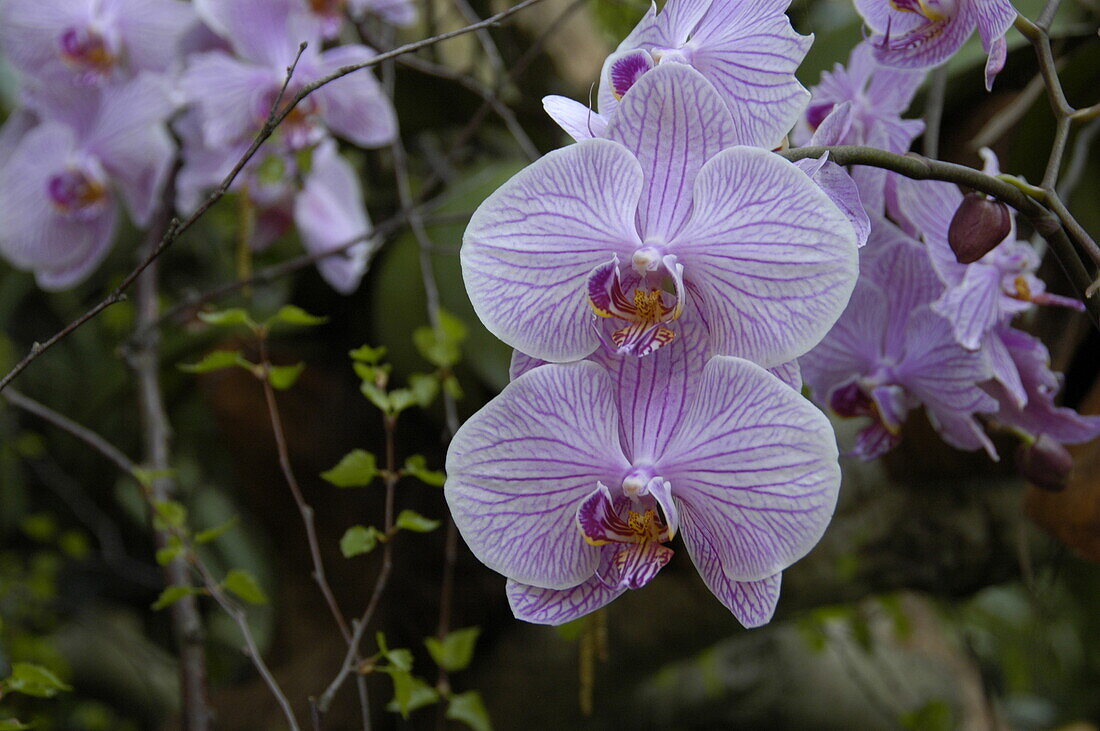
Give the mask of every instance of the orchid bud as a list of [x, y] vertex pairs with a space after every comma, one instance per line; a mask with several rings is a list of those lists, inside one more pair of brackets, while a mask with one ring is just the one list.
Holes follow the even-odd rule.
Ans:
[[1073, 458], [1065, 447], [1059, 442], [1045, 435], [1041, 435], [1036, 441], [1029, 445], [1020, 444], [1016, 452], [1016, 460], [1017, 466], [1023, 476], [1038, 488], [1052, 492], [1059, 492], [1067, 487], [1068, 479], [1073, 467]]
[[965, 195], [964, 199], [952, 218], [948, 233], [948, 240], [958, 262], [962, 264], [970, 264], [980, 259], [1002, 242], [1011, 231], [1011, 218], [1007, 206], [1002, 202], [988, 197], [980, 193], [972, 192]]

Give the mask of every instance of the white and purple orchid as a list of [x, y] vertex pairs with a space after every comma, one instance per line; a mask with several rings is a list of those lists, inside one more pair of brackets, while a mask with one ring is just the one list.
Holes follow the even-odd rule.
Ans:
[[543, 102], [549, 114], [577, 140], [603, 135], [603, 130], [614, 117], [621, 99], [638, 80], [655, 67], [669, 63], [690, 65], [714, 86], [732, 114], [736, 143], [773, 149], [779, 146], [805, 107], [809, 94], [795, 78], [795, 72], [812, 43], [812, 37], [795, 33], [785, 13], [790, 0], [671, 0], [658, 12], [655, 2], [643, 19], [605, 62], [599, 86], [599, 113], [564, 97], [547, 97]]
[[463, 276], [475, 311], [492, 333], [526, 354], [557, 363], [587, 357], [601, 342], [596, 317], [612, 318], [619, 326], [611, 338], [617, 350], [643, 356], [670, 342], [675, 318], [689, 311], [704, 323], [715, 353], [743, 357], [767, 367], [791, 360], [815, 345], [841, 313], [856, 279], [856, 232], [845, 214], [795, 166], [760, 148], [732, 147], [738, 136], [728, 110], [711, 84], [686, 64], [666, 64], [644, 75], [627, 93], [605, 139], [586, 140], [551, 153], [516, 175], [482, 204], [471, 219], [461, 250]]
[[929, 68], [947, 61], [977, 29], [981, 38], [982, 46], [988, 57], [985, 69], [985, 83], [987, 90], [991, 89], [995, 77], [1003, 69], [1007, 54], [1006, 33], [1018, 15], [1009, 0], [856, 0], [856, 7], [873, 33], [871, 41], [875, 48], [875, 57], [881, 64], [902, 68]]
[[708, 587], [746, 627], [768, 622], [779, 594], [780, 573], [817, 543], [834, 509], [840, 478], [833, 432], [824, 416], [789, 386], [749, 361], [719, 356], [704, 362], [702, 349], [680, 340], [649, 358], [606, 357], [603, 363], [543, 364], [524, 373], [458, 431], [448, 453], [445, 493], [461, 534], [480, 561], [509, 578], [507, 594], [516, 616], [530, 622], [558, 625], [600, 608], [627, 590], [647, 584], [673, 555], [666, 544], [679, 534]]

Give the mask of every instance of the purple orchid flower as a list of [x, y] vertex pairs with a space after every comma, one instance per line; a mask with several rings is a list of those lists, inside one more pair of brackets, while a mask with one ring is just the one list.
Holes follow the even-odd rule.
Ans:
[[170, 70], [177, 60], [180, 40], [190, 29], [196, 18], [189, 4], [175, 0], [8, 0], [0, 5], [0, 44], [11, 64], [27, 78], [43, 81], [67, 81], [85, 85], [95, 85], [129, 79], [143, 71], [165, 72]]
[[[359, 45], [347, 45], [320, 52], [321, 26], [298, 0], [197, 0], [196, 8], [205, 23], [229, 41], [238, 58], [217, 50], [193, 56], [181, 81], [184, 93], [199, 112], [205, 145], [213, 149], [225, 148], [253, 137], [267, 117], [302, 42], [307, 44], [287, 91], [287, 99], [306, 84], [347, 65], [364, 62], [377, 55], [369, 48]], [[361, 147], [379, 147], [392, 141], [396, 133], [396, 118], [390, 101], [370, 71], [364, 69], [330, 83], [306, 97], [280, 126], [278, 135], [283, 145], [292, 151], [317, 145], [329, 131]]]
[[690, 310], [704, 322], [715, 353], [747, 358], [766, 367], [792, 360], [816, 343], [843, 309], [856, 278], [856, 233], [844, 214], [798, 168], [763, 149], [729, 146], [736, 133], [728, 111], [712, 85], [686, 64], [666, 64], [644, 75], [624, 98], [605, 139], [586, 140], [549, 154], [514, 177], [479, 206], [467, 228], [461, 252], [464, 279], [473, 307], [488, 329], [511, 346], [534, 357], [555, 362], [575, 360], [590, 354], [601, 342], [592, 313], [618, 323], [612, 339], [618, 350], [644, 356], [670, 341], [677, 316]]
[[920, 244], [883, 219], [874, 222], [871, 239], [861, 256], [861, 276], [846, 311], [822, 342], [799, 361], [816, 399], [843, 417], [870, 417], [871, 423], [860, 432], [850, 454], [869, 461], [898, 445], [901, 428], [909, 411], [923, 403], [932, 423], [948, 443], [965, 450], [984, 448], [995, 459], [995, 448], [973, 415], [997, 411], [996, 401], [979, 386], [994, 376], [989, 357], [984, 351], [972, 352], [955, 343], [951, 324], [928, 306], [944, 290]]
[[834, 508], [840, 480], [834, 436], [825, 417], [790, 387], [747, 360], [718, 356], [701, 365], [705, 349], [684, 339], [648, 358], [617, 357], [608, 360], [611, 370], [593, 362], [543, 365], [521, 375], [458, 431], [448, 453], [445, 494], [460, 531], [477, 558], [509, 578], [507, 593], [516, 617], [535, 623], [560, 624], [602, 607], [628, 589], [644, 586], [673, 554], [665, 544], [679, 534], [708, 587], [746, 627], [760, 626], [771, 618], [778, 596], [781, 571], [809, 551], [821, 536]]
[[408, 0], [300, 0], [317, 19], [320, 24], [321, 32], [324, 38], [329, 39], [337, 38], [348, 15], [355, 19], [361, 18], [369, 13], [375, 15], [385, 22], [397, 27], [406, 27], [415, 23], [417, 15], [414, 5]]
[[599, 92], [599, 114], [565, 97], [547, 97], [543, 103], [550, 116], [578, 141], [600, 135], [629, 89], [650, 70], [664, 63], [688, 64], [697, 70], [716, 88], [733, 116], [736, 143], [773, 149], [780, 146], [804, 108], [809, 95], [793, 75], [812, 44], [812, 37], [795, 33], [785, 13], [790, 0], [670, 0], [659, 13], [654, 2], [646, 15], [604, 64]]
[[[898, 179], [898, 204], [902, 213], [923, 236], [932, 263], [947, 288], [932, 308], [951, 322], [958, 342], [972, 350], [980, 348], [987, 334], [1000, 323], [1038, 304], [1055, 305], [1084, 310], [1083, 304], [1074, 299], [1046, 293], [1044, 282], [1034, 274], [1040, 261], [1031, 244], [1015, 239], [1015, 226], [1003, 242], [972, 264], [959, 264], [947, 238], [951, 217], [944, 212], [955, 212], [963, 202], [963, 195], [955, 185], [938, 181], [918, 181]], [[983, 150], [987, 174], [998, 175], [996, 160], [989, 150]]]
[[993, 419], [1002, 425], [1023, 434], [1031, 441], [1044, 435], [1062, 444], [1076, 444], [1090, 441], [1100, 435], [1100, 416], [1082, 416], [1072, 409], [1056, 406], [1054, 402], [1062, 386], [1061, 374], [1051, 372], [1049, 352], [1040, 340], [1024, 332], [1002, 324], [989, 337], [998, 341], [1006, 351], [1016, 372], [1019, 385], [1017, 389], [994, 382], [987, 385], [987, 389], [997, 400], [1000, 406]]
[[118, 222], [119, 200], [124, 201], [136, 226], [146, 226], [158, 202], [170, 170], [174, 146], [164, 123], [173, 109], [163, 84], [152, 75], [144, 74], [131, 81], [101, 88], [66, 87], [60, 83], [39, 89], [32, 98], [34, 115], [41, 121], [29, 126], [29, 112], [12, 118], [21, 134], [0, 169], [0, 210], [20, 214], [0, 216], [0, 251], [16, 268], [33, 271], [39, 286], [50, 291], [70, 288], [86, 278], [109, 252]]
[[983, 49], [988, 56], [985, 72], [986, 89], [990, 91], [995, 77], [1003, 68], [1007, 53], [1005, 35], [1018, 14], [1008, 0], [856, 0], [856, 7], [874, 34], [871, 39], [877, 60], [884, 65], [902, 68], [929, 68], [947, 61], [978, 28]]

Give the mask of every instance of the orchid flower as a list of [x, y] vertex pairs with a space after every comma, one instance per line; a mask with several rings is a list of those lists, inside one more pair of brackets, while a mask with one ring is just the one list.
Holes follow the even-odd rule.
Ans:
[[323, 37], [327, 39], [336, 39], [349, 13], [355, 20], [369, 13], [375, 15], [392, 26], [407, 27], [416, 21], [416, 9], [410, 0], [300, 0], [319, 22]]
[[933, 425], [950, 445], [969, 450], [984, 448], [995, 459], [996, 451], [974, 415], [996, 411], [996, 402], [979, 386], [994, 376], [988, 355], [983, 351], [972, 352], [956, 344], [950, 323], [929, 307], [943, 289], [921, 245], [882, 218], [874, 222], [870, 244], [862, 251], [860, 280], [844, 314], [823, 341], [799, 362], [816, 399], [843, 417], [870, 417], [871, 423], [860, 431], [851, 454], [869, 461], [899, 444], [901, 428], [909, 411], [923, 404]]
[[667, 544], [678, 534], [710, 590], [748, 627], [769, 621], [779, 594], [780, 572], [810, 550], [820, 537], [835, 507], [840, 476], [833, 433], [825, 417], [791, 388], [749, 361], [719, 355], [702, 364], [703, 349], [683, 340], [646, 359], [619, 357], [609, 360], [612, 370], [591, 361], [538, 366], [518, 377], [459, 429], [448, 452], [445, 494], [459, 530], [477, 558], [509, 579], [507, 594], [517, 618], [543, 624], [562, 624], [603, 606], [628, 589], [645, 586], [673, 555]]
[[[224, 148], [252, 138], [265, 121], [303, 41], [307, 43], [283, 98], [286, 102], [305, 85], [344, 66], [365, 62], [376, 55], [371, 49], [360, 45], [347, 45], [320, 52], [321, 24], [296, 0], [197, 0], [196, 8], [203, 20], [230, 43], [237, 57], [219, 50], [192, 56], [181, 82], [185, 94], [200, 115], [205, 146], [214, 149]], [[377, 147], [390, 143], [396, 133], [396, 119], [391, 103], [370, 70], [363, 69], [325, 85], [301, 101], [279, 127], [278, 138], [287, 149], [297, 150], [315, 146], [330, 132], [362, 147]]]
[[884, 65], [902, 68], [929, 68], [947, 61], [977, 29], [981, 38], [982, 47], [988, 57], [985, 69], [986, 90], [991, 89], [995, 76], [1003, 69], [1007, 53], [1006, 33], [1018, 14], [1009, 0], [856, 0], [856, 7], [874, 34], [871, 39], [877, 60]]
[[95, 85], [126, 80], [144, 71], [168, 72], [177, 59], [181, 39], [195, 21], [194, 11], [189, 4], [175, 0], [7, 0], [0, 4], [0, 45], [11, 64], [27, 78], [42, 81], [66, 81], [83, 85]]
[[[1083, 310], [1083, 305], [1077, 300], [1047, 293], [1044, 282], [1035, 275], [1040, 260], [1029, 242], [1015, 240], [1015, 225], [1003, 242], [972, 264], [959, 264], [947, 238], [951, 217], [946, 212], [956, 212], [963, 200], [963, 195], [954, 184], [937, 181], [915, 181], [905, 178], [898, 181], [898, 199], [901, 212], [923, 236], [933, 265], [946, 287], [945, 293], [933, 304], [933, 309], [951, 322], [958, 342], [972, 350], [980, 348], [987, 333], [1005, 320], [1038, 304], [1058, 305]], [[999, 171], [993, 154], [985, 149], [986, 174], [997, 175]]]
[[747, 358], [766, 367], [792, 360], [818, 342], [842, 310], [856, 279], [856, 233], [845, 215], [798, 168], [763, 149], [729, 146], [737, 134], [728, 111], [712, 85], [686, 64], [666, 64], [644, 75], [625, 96], [605, 139], [589, 139], [553, 152], [517, 174], [479, 206], [466, 231], [461, 252], [463, 274], [471, 302], [488, 329], [511, 346], [533, 357], [556, 362], [583, 359], [601, 342], [594, 320], [604, 317], [618, 324], [612, 339], [615, 349], [640, 355], [651, 353], [674, 338], [676, 317], [689, 311], [704, 322], [715, 353]]
[[733, 117], [736, 143], [773, 149], [780, 146], [808, 101], [808, 94], [794, 76], [813, 39], [794, 32], [785, 13], [790, 0], [669, 0], [659, 13], [654, 3], [643, 19], [604, 64], [599, 91], [599, 115], [576, 102], [560, 97], [547, 97], [543, 103], [551, 117], [578, 140], [598, 135], [615, 114], [620, 101], [635, 82], [656, 66], [667, 63], [689, 64], [714, 86]]
[[33, 271], [39, 286], [48, 290], [68, 289], [86, 278], [109, 252], [117, 226], [120, 201], [125, 202], [134, 223], [140, 227], [147, 225], [157, 205], [172, 164], [174, 146], [165, 124], [172, 108], [166, 89], [155, 76], [144, 74], [131, 81], [106, 87], [67, 87], [60, 83], [44, 87], [33, 98], [32, 112], [42, 121], [29, 127], [26, 115], [15, 116], [9, 124], [20, 126], [18, 144], [12, 145], [0, 170], [0, 211], [20, 213], [0, 216], [0, 251], [16, 268]]

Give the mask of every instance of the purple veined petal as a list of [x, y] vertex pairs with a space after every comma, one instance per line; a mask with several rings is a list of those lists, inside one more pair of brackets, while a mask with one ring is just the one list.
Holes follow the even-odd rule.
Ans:
[[[60, 291], [70, 289], [86, 279], [102, 262], [112, 248], [117, 228], [117, 206], [111, 205], [93, 220], [85, 223], [87, 231], [80, 241], [67, 241], [72, 245], [82, 246], [79, 252], [79, 256], [68, 265], [56, 267], [45, 264], [35, 270], [35, 279], [40, 288], [47, 291]], [[52, 235], [58, 235], [60, 231], [55, 230]]]
[[847, 218], [812, 181], [794, 165], [763, 149], [740, 147], [727, 149], [708, 161], [696, 179], [692, 217], [669, 247], [683, 263], [692, 300], [710, 329], [714, 352], [747, 358], [766, 367], [792, 360], [818, 343], [844, 310], [857, 278], [856, 232]]
[[889, 112], [893, 115], [900, 115], [908, 108], [916, 92], [923, 82], [927, 73], [923, 70], [899, 69], [881, 66], [873, 59], [873, 48], [867, 41], [858, 45], [852, 56], [853, 60], [858, 55], [868, 63], [873, 65], [873, 71], [867, 84], [866, 97], [876, 110]]
[[909, 410], [909, 406], [904, 389], [896, 385], [890, 384], [888, 385], [880, 385], [873, 388], [870, 395], [873, 401], [881, 423], [889, 431], [896, 434], [900, 431]]
[[881, 422], [875, 420], [858, 433], [852, 448], [845, 456], [859, 459], [863, 461], [870, 461], [880, 457], [896, 448], [901, 441], [901, 436], [890, 432]]
[[904, 33], [920, 25], [925, 20], [916, 13], [898, 12], [888, 0], [855, 0], [856, 9], [862, 17], [866, 26], [876, 33], [881, 34], [885, 33], [888, 28], [895, 33]]
[[792, 360], [767, 369], [771, 373], [792, 388], [795, 392], [801, 392], [803, 385], [803, 379], [801, 369], [797, 360]]
[[877, 37], [872, 39], [875, 49], [875, 59], [883, 65], [898, 68], [915, 69], [928, 68], [940, 65], [954, 55], [973, 32], [977, 20], [964, 5], [955, 17], [940, 21], [925, 21], [902, 33], [897, 20], [901, 15], [917, 15], [913, 13], [893, 13], [891, 19], [894, 23], [889, 39]]
[[772, 149], [779, 146], [809, 102], [810, 94], [795, 78], [795, 72], [808, 51], [813, 40], [813, 36], [803, 36], [794, 31], [785, 13], [788, 0], [744, 0], [740, 2], [714, 2], [691, 39], [691, 64], [717, 88], [731, 111], [736, 129], [735, 143]]
[[146, 73], [123, 85], [105, 87], [99, 115], [85, 143], [85, 149], [97, 157], [123, 195], [135, 224], [139, 227], [145, 227], [158, 204], [172, 164], [175, 146], [165, 124], [173, 109], [166, 86], [160, 77]]
[[827, 160], [828, 153], [819, 160], [802, 160], [795, 163], [817, 185], [823, 190], [848, 219], [856, 232], [856, 247], [863, 247], [867, 242], [871, 228], [870, 220], [863, 206], [856, 184], [843, 168]]
[[972, 0], [968, 5], [969, 10], [974, 16], [982, 43], [983, 50], [992, 56], [995, 45], [998, 41], [1003, 41], [1005, 35], [1012, 26], [1018, 14], [1009, 0]]
[[628, 260], [641, 245], [633, 222], [642, 185], [642, 173], [636, 159], [619, 144], [599, 139], [587, 140], [550, 153], [518, 173], [481, 204], [468, 224], [460, 253], [464, 280], [474, 309], [488, 330], [506, 343], [534, 357], [557, 362], [579, 359], [591, 353], [598, 344], [585, 291], [588, 274], [615, 252]]
[[681, 533], [685, 541], [709, 541], [719, 553], [718, 560], [726, 577], [734, 581], [754, 581], [771, 577], [804, 556], [820, 538], [834, 510], [841, 479], [835, 438], [828, 420], [814, 406], [759, 366], [742, 359], [718, 356], [711, 359], [703, 371], [695, 399], [655, 471], [670, 481], [680, 504]]
[[281, 82], [274, 69], [238, 60], [219, 50], [192, 56], [179, 84], [187, 99], [193, 103], [201, 116], [204, 142], [209, 148], [225, 148], [253, 135], [259, 130], [270, 109], [272, 92], [276, 94]]
[[609, 587], [597, 576], [593, 576], [577, 586], [565, 589], [545, 589], [524, 584], [508, 579], [506, 590], [509, 603], [515, 617], [520, 620], [537, 624], [558, 626], [579, 618], [605, 606], [626, 591], [625, 587]]
[[986, 353], [966, 350], [956, 342], [950, 324], [927, 306], [911, 313], [907, 329], [905, 359], [895, 367], [898, 379], [910, 393], [924, 403], [931, 421], [947, 442], [960, 449], [973, 450], [984, 448], [992, 459], [997, 460], [996, 450], [975, 417], [974, 413], [994, 413], [998, 404], [977, 385], [992, 378], [992, 370]]
[[1007, 41], [1003, 35], [992, 42], [984, 71], [985, 87], [987, 91], [991, 91], [995, 78], [1004, 67], [1007, 59]]
[[291, 65], [297, 54], [300, 43], [307, 42], [313, 48], [319, 47], [321, 39], [320, 24], [298, 0], [194, 0], [194, 7], [200, 18], [212, 29], [231, 43], [236, 53], [244, 59], [274, 69], [284, 69]]
[[932, 309], [951, 323], [957, 341], [968, 350], [978, 350], [985, 336], [1000, 320], [1002, 292], [1001, 284], [1002, 274], [996, 267], [979, 264], [967, 266], [963, 280], [959, 285], [948, 288], [939, 300], [932, 305]]
[[829, 112], [817, 126], [810, 140], [811, 145], [834, 145], [843, 144], [847, 138], [853, 123], [852, 101], [845, 101], [833, 106]]
[[[104, 187], [100, 189], [98, 199], [90, 202], [88, 208], [71, 217], [65, 215], [51, 202], [50, 186], [54, 176], [65, 175], [79, 159], [73, 132], [62, 124], [46, 122], [27, 132], [5, 165], [0, 166], [0, 211], [19, 211], [19, 215], [0, 215], [0, 253], [19, 269], [37, 271], [47, 269], [57, 273], [74, 271], [91, 257], [97, 256], [113, 238], [116, 217], [115, 204]], [[57, 277], [58, 283], [67, 278]]]
[[685, 506], [685, 524], [692, 527], [683, 532], [683, 540], [688, 553], [708, 588], [734, 615], [745, 628], [756, 628], [768, 623], [771, 619], [778, 601], [781, 581], [781, 573], [756, 581], [740, 581], [731, 579], [725, 570], [725, 550], [712, 533], [704, 528], [708, 522], [707, 516], [701, 515], [692, 507]]
[[[991, 366], [993, 379], [1003, 387], [1003, 391], [1015, 409], [1023, 409], [1028, 401], [1028, 392], [1023, 382], [1018, 366], [1005, 342], [1002, 332], [1009, 329], [1006, 325], [998, 328], [983, 340], [982, 346], [986, 353]], [[1043, 347], [1044, 357], [1046, 352]]]
[[547, 361], [534, 358], [525, 354], [518, 350], [513, 350], [509, 370], [509, 380], [511, 381], [541, 365], [545, 365]]
[[666, 3], [659, 13], [654, 2], [644, 17], [620, 44], [617, 50], [621, 51], [645, 47], [677, 48], [686, 42], [688, 38], [710, 6], [712, 0], [674, 0]]
[[610, 83], [610, 88], [616, 99], [621, 99], [640, 78], [654, 67], [653, 57], [648, 51], [640, 49], [615, 53], [608, 60], [608, 67], [607, 78]]
[[3, 168], [7, 161], [17, 149], [24, 135], [32, 129], [39, 121], [36, 115], [26, 108], [16, 108], [0, 126], [0, 168]]
[[732, 119], [715, 88], [695, 70], [683, 63], [662, 64], [638, 80], [622, 101], [608, 128], [608, 136], [631, 151], [639, 161], [644, 175], [644, 187], [637, 213], [638, 229], [646, 240], [652, 239], [658, 244], [667, 243], [681, 229], [691, 210], [693, 182], [701, 167], [721, 150], [732, 144], [735, 138]]
[[[384, 146], [393, 141], [397, 134], [397, 119], [392, 104], [370, 69], [359, 70], [326, 85], [315, 93], [322, 104], [321, 113], [328, 128], [336, 134], [359, 146], [370, 148]], [[361, 44], [336, 47], [321, 54], [317, 75], [322, 76], [335, 71], [341, 67], [366, 62], [378, 54]]]
[[132, 71], [167, 71], [178, 62], [181, 40], [199, 20], [191, 5], [177, 0], [103, 0], [103, 7], [112, 7], [118, 27], [124, 39], [127, 60]]
[[356, 174], [348, 162], [339, 155], [334, 144], [330, 142], [315, 149], [313, 156], [313, 166], [302, 191], [294, 200], [294, 220], [307, 251], [312, 254], [325, 253], [346, 245], [353, 240], [359, 240], [342, 254], [335, 254], [319, 260], [317, 267], [322, 276], [334, 289], [343, 294], [350, 294], [357, 289], [367, 266], [367, 260], [374, 243], [370, 238], [371, 227], [363, 204], [362, 193]]
[[897, 205], [904, 217], [922, 234], [932, 263], [941, 279], [950, 287], [961, 283], [967, 270], [966, 265], [959, 264], [948, 243], [948, 230], [952, 216], [962, 202], [963, 195], [954, 184], [938, 181], [914, 181], [900, 176], [896, 182]]
[[458, 430], [448, 450], [444, 492], [458, 529], [476, 557], [492, 569], [522, 583], [553, 589], [569, 589], [591, 578], [599, 564], [601, 549], [586, 543], [575, 522], [577, 507], [602, 482], [619, 485], [630, 466], [618, 445], [613, 383], [605, 370], [592, 362], [540, 366], [516, 379]]
[[583, 104], [562, 96], [551, 95], [543, 98], [543, 106], [548, 115], [567, 133], [576, 141], [606, 136], [607, 123], [606, 118]]

